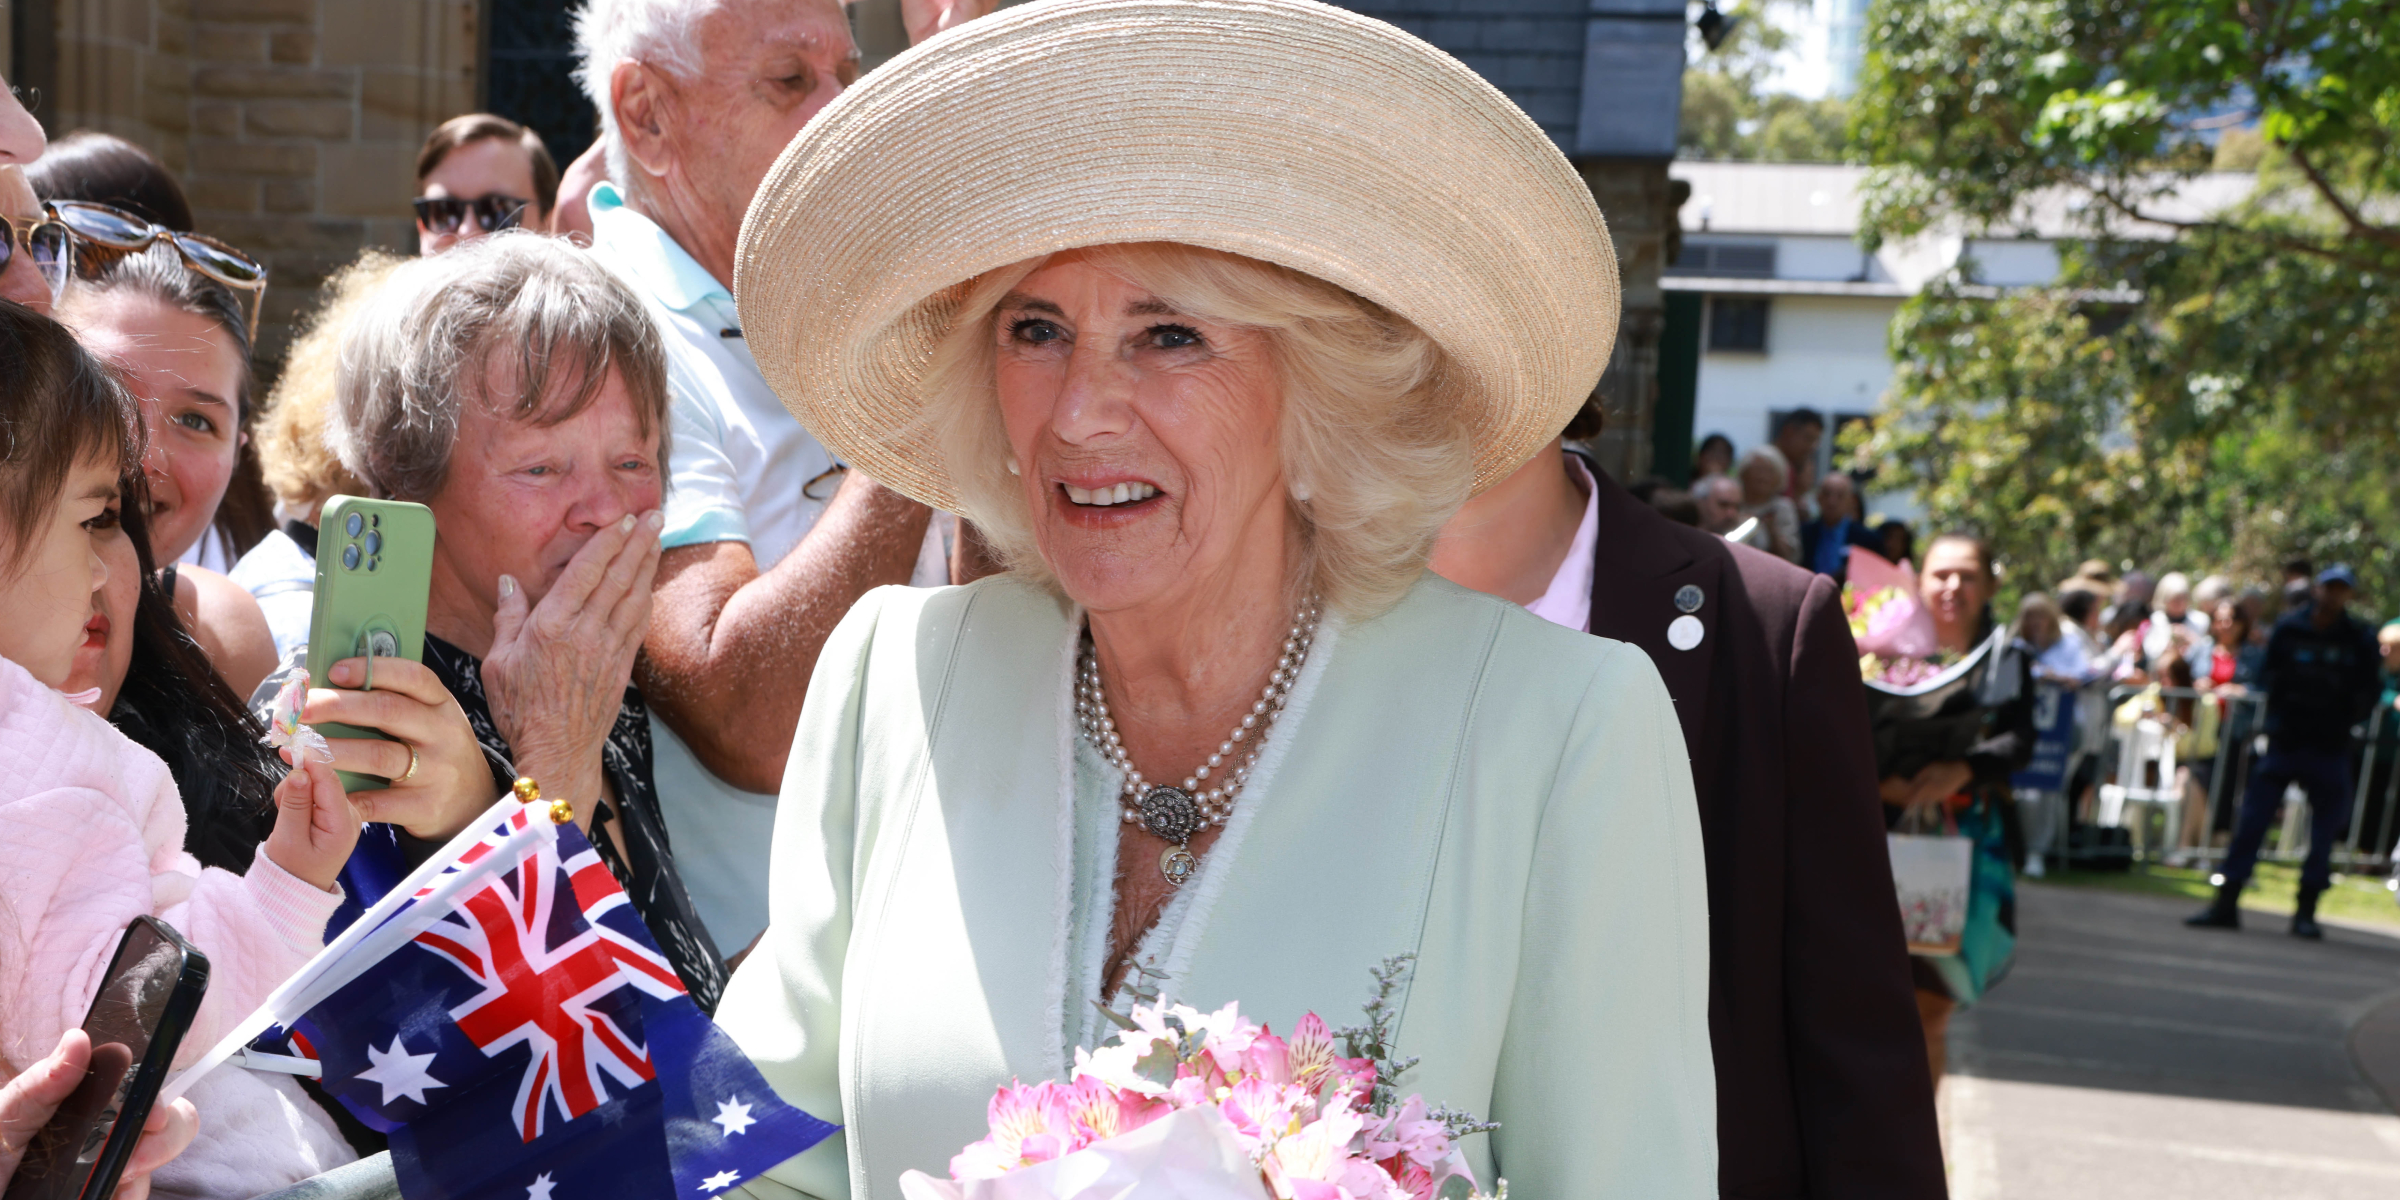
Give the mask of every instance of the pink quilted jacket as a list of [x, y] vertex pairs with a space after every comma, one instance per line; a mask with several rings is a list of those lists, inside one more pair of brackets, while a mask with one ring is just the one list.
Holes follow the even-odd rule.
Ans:
[[[123, 929], [138, 914], [163, 919], [208, 956], [209, 989], [177, 1058], [180, 1065], [195, 1060], [321, 947], [323, 928], [341, 898], [285, 872], [260, 851], [246, 875], [204, 868], [183, 849], [186, 815], [166, 765], [99, 717], [73, 705], [13, 662], [0, 658], [0, 1076], [13, 1074], [49, 1052], [64, 1029], [80, 1024]], [[170, 1176], [185, 1176], [194, 1194], [249, 1196], [349, 1159], [327, 1119], [291, 1084], [226, 1067], [193, 1094], [202, 1116], [200, 1140], [159, 1179], [161, 1192], [176, 1194]], [[237, 1130], [258, 1136], [259, 1146], [208, 1145]]]

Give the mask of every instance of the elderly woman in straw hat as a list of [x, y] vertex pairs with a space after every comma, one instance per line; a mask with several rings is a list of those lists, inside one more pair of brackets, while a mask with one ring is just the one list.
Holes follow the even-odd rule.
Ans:
[[981, 1137], [995, 1086], [1061, 1076], [1146, 980], [1176, 1002], [1243, 1010], [1282, 1029], [1311, 1009], [1341, 1020], [1386, 955], [1417, 955], [1400, 1007], [1399, 1049], [1424, 1060], [1403, 1086], [1502, 1124], [1467, 1144], [1479, 1176], [1536, 1197], [1713, 1195], [1716, 1177], [1701, 843], [1681, 733], [1656, 670], [1639, 649], [1566, 630], [1424, 572], [1436, 532], [1466, 498], [1550, 441], [1597, 381], [1615, 334], [1618, 272], [1590, 193], [1536, 126], [1466, 68], [1390, 26], [1303, 0], [1059, 0], [972, 23], [894, 62], [834, 103], [788, 148], [747, 216], [736, 279], [746, 340], [795, 414], [849, 463], [984, 530], [1010, 570], [963, 588], [871, 592], [845, 618], [817, 661], [780, 802], [769, 929], [730, 985], [719, 1017], [786, 1097], [848, 1130], [751, 1184], [760, 1195], [885, 1196]]

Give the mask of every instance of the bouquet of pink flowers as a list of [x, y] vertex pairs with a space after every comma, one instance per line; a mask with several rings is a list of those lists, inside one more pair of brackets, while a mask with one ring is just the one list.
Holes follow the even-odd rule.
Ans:
[[1895, 564], [1862, 547], [1851, 547], [1843, 598], [1848, 622], [1859, 651], [1862, 679], [1904, 689], [1939, 675], [1944, 665], [1937, 661], [1938, 639], [1932, 619], [1919, 600], [1915, 573], [1907, 562]]
[[1369, 1025], [1336, 1032], [1311, 1012], [1285, 1038], [1241, 1016], [1235, 1003], [1205, 1014], [1183, 1005], [1138, 1006], [1117, 1020], [1121, 1030], [1095, 1051], [1078, 1048], [1071, 1080], [1000, 1087], [989, 1108], [990, 1135], [954, 1157], [948, 1182], [911, 1170], [900, 1181], [907, 1200], [1110, 1200], [1137, 1194], [1200, 1200], [1471, 1200], [1482, 1195], [1455, 1142], [1495, 1127], [1427, 1104], [1418, 1096], [1396, 1101], [1390, 1081], [1412, 1064], [1387, 1058], [1389, 994], [1406, 958], [1388, 961], [1376, 974], [1384, 989], [1368, 1007]]

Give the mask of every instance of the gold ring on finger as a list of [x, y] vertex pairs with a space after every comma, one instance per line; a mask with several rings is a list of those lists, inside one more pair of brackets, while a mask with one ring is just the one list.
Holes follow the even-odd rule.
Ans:
[[412, 744], [409, 748], [409, 761], [407, 769], [402, 774], [391, 781], [394, 786], [405, 784], [413, 777], [419, 766], [419, 752]]

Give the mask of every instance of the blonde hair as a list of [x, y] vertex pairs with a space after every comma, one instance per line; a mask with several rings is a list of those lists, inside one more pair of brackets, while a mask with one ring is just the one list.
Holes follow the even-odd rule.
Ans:
[[303, 334], [292, 344], [257, 426], [257, 444], [262, 476], [276, 496], [281, 516], [311, 518], [334, 495], [367, 495], [365, 485], [341, 465], [326, 439], [327, 422], [334, 403], [341, 344], [349, 324], [366, 300], [394, 268], [409, 260], [371, 249], [329, 279], [323, 289], [324, 300]]
[[[1087, 249], [1091, 262], [1195, 318], [1258, 329], [1270, 347], [1284, 391], [1279, 440], [1285, 476], [1307, 499], [1285, 498], [1304, 555], [1298, 584], [1356, 620], [1387, 611], [1419, 579], [1441, 526], [1463, 505], [1473, 487], [1474, 461], [1470, 427], [1449, 398], [1461, 390], [1453, 363], [1432, 338], [1401, 317], [1334, 285], [1297, 271], [1245, 257], [1172, 243], [1137, 243]], [[973, 522], [1009, 569], [1053, 588], [1057, 580], [1039, 557], [1023, 487], [1007, 473], [1010, 450], [997, 402], [994, 315], [1008, 292], [1047, 260], [1024, 261], [967, 282], [957, 318], [923, 371], [922, 435], [937, 447], [960, 500], [961, 515]]]

